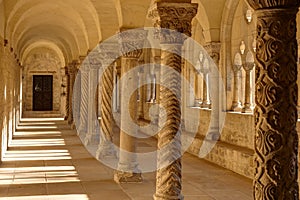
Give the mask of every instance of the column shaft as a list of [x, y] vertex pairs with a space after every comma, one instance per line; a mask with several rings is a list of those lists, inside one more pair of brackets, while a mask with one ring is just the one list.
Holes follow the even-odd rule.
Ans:
[[[298, 8], [294, 7], [288, 8], [284, 8], [287, 4], [280, 9], [266, 9], [257, 11], [258, 17], [258, 25], [257, 52], [256, 56], [257, 60], [256, 79], [256, 98], [255, 121], [256, 130], [255, 147], [255, 166], [254, 195], [255, 199], [275, 199], [282, 200], [299, 198], [299, 191], [297, 179], [298, 175], [298, 135], [296, 130], [297, 114], [297, 63], [296, 19], [296, 15]], [[283, 1], [286, 3], [295, 3], [300, 1]]]

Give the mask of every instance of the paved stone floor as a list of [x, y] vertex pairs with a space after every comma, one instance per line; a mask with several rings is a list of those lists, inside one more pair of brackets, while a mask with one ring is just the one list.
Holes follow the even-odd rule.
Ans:
[[[0, 199], [5, 199], [9, 200], [16, 199], [41, 200], [45, 199], [54, 200], [76, 199], [115, 200], [144, 200], [151, 199], [155, 191], [155, 173], [148, 173], [143, 175], [145, 181], [140, 184], [128, 184], [118, 185], [112, 180], [113, 174], [113, 170], [103, 165], [89, 154], [82, 144], [75, 131], [69, 129], [65, 122], [60, 119], [47, 119], [23, 119], [16, 133], [8, 151], [5, 155], [4, 161], [0, 167]], [[187, 154], [183, 156], [183, 193], [186, 200], [248, 200], [252, 199], [252, 181], [229, 171]]]

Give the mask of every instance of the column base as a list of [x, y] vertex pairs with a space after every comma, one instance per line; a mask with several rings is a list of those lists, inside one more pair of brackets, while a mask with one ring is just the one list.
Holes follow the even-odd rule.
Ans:
[[250, 106], [250, 104], [248, 105], [246, 105], [243, 107], [241, 112], [244, 113], [252, 113], [253, 111]]
[[136, 173], [126, 172], [116, 171], [114, 175], [114, 180], [115, 182], [120, 184], [121, 183], [142, 183], [143, 181], [143, 179], [141, 173]]
[[231, 111], [237, 112], [241, 112], [242, 111], [242, 107], [240, 103], [238, 102], [233, 102], [231, 109]]
[[154, 200], [184, 200], [184, 199], [183, 195], [175, 196], [165, 195], [155, 194], [153, 197]]
[[217, 131], [211, 131], [213, 132], [209, 132], [206, 137], [207, 140], [212, 141], [218, 141], [220, 136], [220, 133]]
[[211, 104], [207, 102], [203, 102], [200, 107], [202, 108], [211, 109]]
[[201, 99], [196, 99], [194, 102], [194, 106], [197, 107], [201, 107], [201, 103], [202, 103]]
[[99, 137], [94, 133], [88, 133], [85, 138], [84, 141], [85, 146], [95, 145], [99, 144]]
[[100, 144], [96, 152], [96, 159], [100, 160], [104, 158], [117, 158], [117, 155], [113, 145], [109, 143], [107, 144]]

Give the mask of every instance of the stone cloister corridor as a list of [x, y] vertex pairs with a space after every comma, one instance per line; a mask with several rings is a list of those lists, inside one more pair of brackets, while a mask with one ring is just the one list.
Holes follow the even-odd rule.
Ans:
[[88, 0], [0, 0], [0, 199], [144, 199], [165, 200], [202, 199], [223, 200], [227, 199], [282, 200], [299, 200], [299, 184], [300, 86], [300, 0]]

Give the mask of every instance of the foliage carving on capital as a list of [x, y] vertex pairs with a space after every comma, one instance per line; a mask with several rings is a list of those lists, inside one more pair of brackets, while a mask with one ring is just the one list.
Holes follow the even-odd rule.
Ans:
[[[191, 32], [192, 24], [191, 26], [192, 19], [196, 16], [198, 8], [198, 4], [190, 3], [169, 3], [161, 2], [155, 4], [150, 10], [148, 14], [148, 18], [153, 19], [155, 28], [161, 29], [159, 35], [160, 33], [160, 38], [162, 43], [181, 43], [187, 38], [182, 35], [183, 34], [189, 37], [191, 36]], [[173, 30], [173, 32], [168, 30]]]
[[254, 9], [256, 10], [260, 9], [277, 8], [298, 8], [300, 5], [300, 0], [276, 0], [278, 1], [270, 0], [248, 0], [249, 5]]

